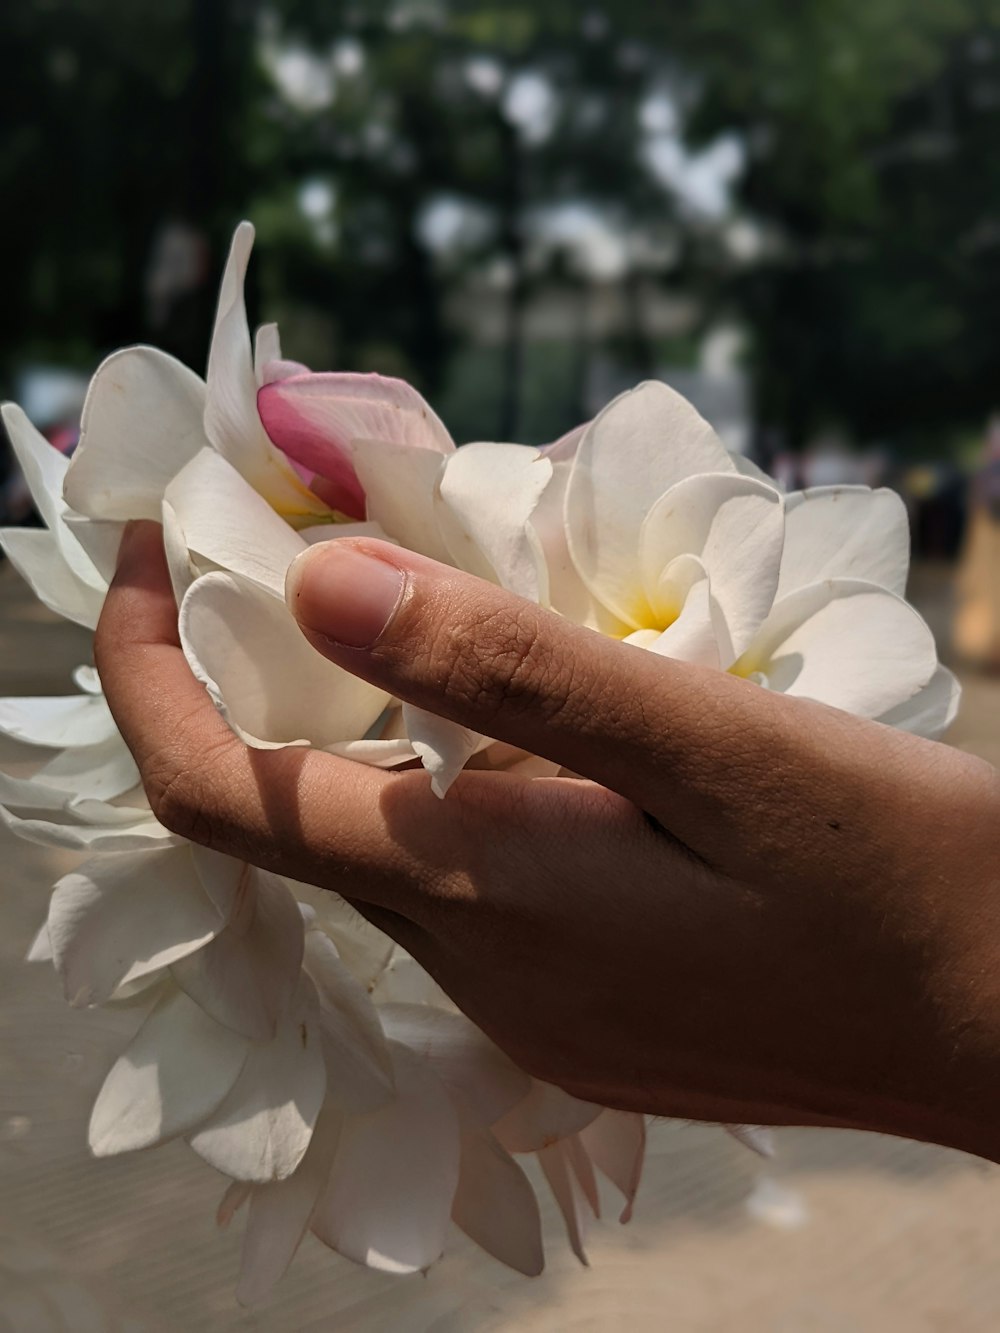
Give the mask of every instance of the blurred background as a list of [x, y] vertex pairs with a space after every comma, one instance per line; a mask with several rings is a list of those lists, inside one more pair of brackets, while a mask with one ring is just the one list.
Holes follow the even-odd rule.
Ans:
[[[435, 0], [2, 0], [0, 7], [0, 250], [3, 254], [0, 396], [17, 398], [58, 449], [73, 450], [87, 377], [102, 356], [122, 344], [149, 340], [203, 370], [221, 267], [234, 223], [249, 216], [259, 232], [249, 291], [251, 321], [280, 320], [286, 354], [318, 369], [380, 370], [415, 382], [460, 439], [552, 440], [642, 377], [661, 377], [692, 399], [725, 439], [793, 486], [845, 481], [895, 485], [910, 506], [916, 561], [911, 591], [966, 685], [965, 708], [950, 740], [1000, 763], [1000, 129], [1000, 0], [531, 0], [498, 4]], [[120, 1038], [107, 1016], [70, 1014], [47, 976], [19, 966], [61, 858], [7, 839], [0, 995], [0, 1327], [22, 1330], [379, 1329], [676, 1329], [790, 1333], [995, 1330], [1000, 1322], [1000, 1180], [957, 1154], [858, 1135], [787, 1132], [779, 1164], [766, 1178], [716, 1131], [659, 1127], [647, 1193], [632, 1229], [602, 1228], [586, 1275], [561, 1254], [557, 1223], [547, 1218], [554, 1264], [545, 1279], [528, 1284], [463, 1248], [426, 1280], [386, 1281], [309, 1247], [265, 1311], [242, 1315], [231, 1302], [237, 1237], [215, 1237], [210, 1223], [218, 1182], [179, 1148], [125, 1161], [91, 1163], [81, 1142], [87, 1105]], [[90, 655], [84, 634], [53, 619], [0, 567], [0, 693], [66, 692], [69, 669]], [[0, 522], [33, 522], [28, 496], [0, 440]]]

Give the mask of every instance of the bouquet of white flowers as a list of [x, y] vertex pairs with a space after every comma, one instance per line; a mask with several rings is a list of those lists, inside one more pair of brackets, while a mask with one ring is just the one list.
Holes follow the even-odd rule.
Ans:
[[[282, 359], [275, 326], [261, 327], [252, 347], [242, 294], [253, 229], [238, 228], [222, 284], [206, 382], [154, 347], [118, 351], [96, 371], [84, 409], [80, 447], [68, 464], [11, 404], [2, 417], [47, 528], [3, 532], [3, 549], [47, 607], [91, 629], [97, 624], [125, 521], [143, 518], [161, 522], [185, 657], [229, 725], [250, 747], [308, 746], [386, 768], [422, 762], [440, 796], [471, 758], [534, 778], [557, 768], [394, 699], [316, 654], [299, 630], [283, 596], [287, 567], [308, 544], [363, 534], [379, 537], [494, 582], [601, 634], [932, 737], [951, 721], [959, 694], [922, 620], [904, 599], [909, 539], [904, 506], [894, 493], [847, 486], [785, 495], [757, 468], [729, 452], [691, 406], [662, 383], [643, 383], [547, 448], [476, 442], [457, 450], [443, 423], [408, 384], [374, 375], [318, 374]], [[19, 837], [87, 853], [80, 866], [57, 883], [30, 958], [52, 960], [72, 1005], [145, 1004], [145, 1019], [103, 1082], [88, 1135], [95, 1155], [110, 1155], [181, 1138], [232, 1181], [219, 1210], [222, 1223], [249, 1201], [240, 1299], [255, 1300], [284, 1272], [306, 1230], [354, 1261], [399, 1274], [424, 1269], [442, 1254], [450, 1219], [495, 1257], [529, 1275], [543, 1267], [537, 1199], [514, 1154], [537, 1153], [581, 1259], [586, 1213], [596, 1207], [595, 1167], [621, 1190], [628, 1218], [643, 1164], [644, 1117], [583, 1102], [525, 1075], [468, 1020], [410, 956], [336, 897], [186, 841], [156, 821], [91, 666], [80, 667], [75, 696], [0, 700], [0, 731], [46, 754], [30, 780], [0, 774], [0, 817]], [[750, 1127], [729, 1127], [754, 1146], [763, 1144]]]

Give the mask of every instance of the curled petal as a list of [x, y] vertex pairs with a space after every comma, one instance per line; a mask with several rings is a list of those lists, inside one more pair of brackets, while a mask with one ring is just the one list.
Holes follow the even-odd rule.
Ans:
[[639, 540], [645, 593], [657, 620], [675, 614], [669, 580], [665, 587], [661, 576], [672, 562], [687, 555], [697, 557], [708, 576], [712, 601], [721, 613], [721, 666], [728, 667], [750, 643], [769, 612], [774, 599], [782, 553], [784, 526], [782, 497], [775, 488], [734, 472], [690, 477], [670, 489], [652, 507], [643, 524]]
[[577, 447], [566, 497], [566, 522], [571, 555], [581, 578], [597, 599], [622, 620], [638, 629], [642, 622], [636, 616], [636, 600], [643, 601], [638, 562], [638, 533], [653, 504], [673, 485], [698, 473], [734, 471], [729, 455], [712, 429], [686, 400], [662, 383], [647, 382], [613, 400], [587, 428]]
[[365, 496], [352, 460], [352, 445], [355, 440], [380, 440], [401, 446], [451, 454], [455, 447], [445, 427], [417, 391], [403, 381], [378, 375], [341, 373], [307, 374], [282, 377], [261, 387], [257, 401], [261, 419], [272, 442], [293, 461], [336, 485], [339, 501], [335, 506], [350, 517], [361, 518], [365, 512]]
[[68, 468], [64, 494], [71, 508], [90, 518], [106, 520], [159, 519], [163, 493], [171, 478], [207, 443], [202, 422], [205, 400], [205, 385], [192, 371], [156, 348], [139, 346], [118, 351], [101, 364], [91, 383], [82, 414], [80, 443]]
[[224, 272], [209, 357], [204, 425], [208, 440], [276, 510], [298, 526], [329, 515], [328, 507], [304, 485], [282, 453], [271, 444], [257, 412], [257, 386], [244, 300], [244, 281], [254, 236], [253, 226], [244, 222], [236, 229]]
[[7, 529], [0, 532], [0, 547], [39, 600], [58, 615], [91, 629], [96, 626], [104, 598], [103, 590], [79, 578], [68, 565], [55, 538], [50, 532], [32, 529]]
[[479, 443], [464, 446], [448, 458], [438, 481], [437, 519], [454, 565], [536, 602], [548, 601], [545, 561], [541, 544], [529, 521], [552, 475], [552, 464], [535, 449], [513, 444]]
[[451, 563], [451, 557], [438, 523], [437, 484], [445, 465], [445, 458], [435, 451], [411, 448], [404, 444], [374, 439], [354, 440], [352, 451], [355, 469], [366, 496], [366, 513], [369, 520], [377, 522], [388, 537], [408, 549], [446, 563]]
[[203, 449], [173, 480], [165, 493], [165, 502], [171, 506], [188, 550], [219, 567], [245, 577], [283, 599], [286, 568], [305, 547], [305, 542], [225, 459], [211, 449]]
[[943, 666], [938, 666], [930, 681], [911, 698], [880, 716], [877, 720], [883, 723], [928, 739], [938, 739], [948, 730], [957, 715], [961, 698], [961, 686], [953, 673]]
[[669, 597], [681, 607], [676, 619], [661, 634], [654, 630], [641, 630], [628, 635], [625, 641], [676, 660], [694, 663], [714, 669], [721, 667], [720, 640], [728, 646], [730, 639], [721, 610], [711, 595], [711, 585], [705, 568], [697, 556], [685, 555], [674, 559], [664, 572], [661, 582], [661, 600], [665, 603]]
[[363, 738], [384, 709], [389, 696], [324, 659], [305, 639], [285, 604], [258, 586], [229, 573], [216, 572], [200, 577], [187, 592], [180, 613], [180, 638], [189, 663], [230, 725], [248, 744], [267, 747], [306, 742], [319, 747]]
[[488, 740], [467, 728], [410, 704], [403, 704], [403, 720], [412, 749], [430, 775], [432, 789], [438, 797], [443, 797], [473, 754], [488, 744]]

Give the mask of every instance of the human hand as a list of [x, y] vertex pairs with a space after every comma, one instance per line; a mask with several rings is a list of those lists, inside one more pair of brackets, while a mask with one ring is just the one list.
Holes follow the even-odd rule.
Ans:
[[397, 696], [583, 776], [530, 779], [500, 772], [466, 771], [440, 802], [422, 771], [383, 772], [312, 750], [250, 750], [228, 729], [189, 670], [176, 638], [176, 612], [156, 525], [136, 524], [128, 531], [96, 640], [98, 664], [108, 702], [137, 760], [156, 817], [188, 838], [342, 894], [410, 951], [465, 1011], [526, 1070], [590, 1101], [653, 1113], [729, 1122], [847, 1125], [928, 1138], [999, 1159], [1000, 904], [991, 893], [1000, 860], [1000, 796], [996, 772], [968, 756], [718, 672], [678, 663], [592, 633], [465, 574], [380, 542], [342, 540], [313, 547], [292, 566], [289, 597], [305, 633], [325, 656]]

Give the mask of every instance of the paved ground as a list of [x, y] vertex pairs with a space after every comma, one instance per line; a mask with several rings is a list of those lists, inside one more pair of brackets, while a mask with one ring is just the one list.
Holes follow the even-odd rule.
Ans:
[[[427, 1277], [396, 1281], [363, 1272], [309, 1240], [277, 1295], [255, 1313], [241, 1312], [232, 1300], [239, 1234], [218, 1235], [212, 1221], [220, 1178], [180, 1146], [100, 1164], [88, 1158], [83, 1137], [89, 1104], [134, 1015], [68, 1011], [48, 969], [23, 966], [19, 960], [45, 909], [46, 887], [69, 863], [67, 858], [6, 839], [0, 841], [4, 870], [0, 926], [0, 1329], [24, 1333], [205, 1333], [346, 1330], [362, 1333], [615, 1333], [996, 1333], [1000, 1319], [1000, 1171], [954, 1153], [875, 1136], [819, 1131], [781, 1131], [777, 1166], [761, 1181], [755, 1160], [717, 1130], [664, 1124], [653, 1128], [651, 1158], [634, 1222], [627, 1229], [605, 1221], [594, 1228], [590, 1270], [581, 1270], [567, 1253], [551, 1208], [545, 1217], [551, 1262], [545, 1276], [532, 1282], [516, 1277], [463, 1244]], [[87, 658], [87, 639], [32, 605], [5, 566], [0, 569], [0, 694], [65, 691], [70, 667]], [[971, 678], [954, 742], [1000, 762], [1000, 681]], [[947, 582], [940, 571], [924, 571], [916, 590], [932, 621], [947, 627]]]

